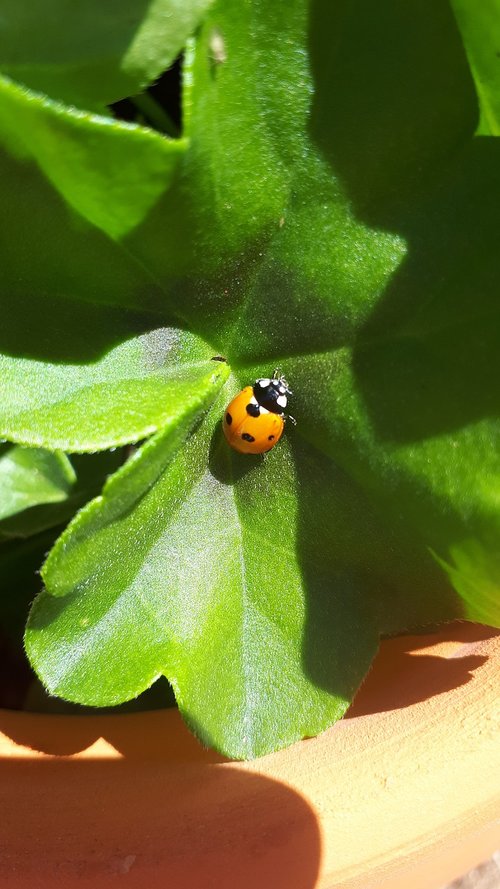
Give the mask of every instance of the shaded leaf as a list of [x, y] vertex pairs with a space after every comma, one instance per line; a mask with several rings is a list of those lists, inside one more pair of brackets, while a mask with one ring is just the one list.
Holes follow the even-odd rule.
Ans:
[[169, 140], [148, 129], [69, 108], [28, 90], [5, 78], [0, 78], [0, 139], [16, 157], [35, 162], [43, 174], [73, 209], [113, 238], [120, 238], [140, 223], [163, 191], [169, 188], [185, 146], [183, 140]]
[[34, 0], [28, 5], [12, 0], [3, 0], [0, 27], [0, 70], [28, 86], [69, 103], [85, 108], [105, 105], [139, 92], [156, 79], [174, 60], [212, 0], [109, 0], [104, 4], [97, 0], [76, 4], [68, 0]]
[[456, 16], [470, 63], [478, 95], [481, 112], [479, 133], [500, 136], [500, 0], [484, 0], [479, 4], [471, 0], [451, 0], [451, 4]]

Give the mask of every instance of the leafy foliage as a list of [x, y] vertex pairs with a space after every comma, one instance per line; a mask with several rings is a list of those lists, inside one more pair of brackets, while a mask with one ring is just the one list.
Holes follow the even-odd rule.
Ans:
[[3, 72], [34, 89], [42, 91], [55, 98], [86, 108], [95, 106], [99, 108], [140, 91], [156, 79], [175, 59], [204, 11], [209, 7], [211, 0], [152, 0], [109, 0], [104, 4], [94, 0], [76, 4], [68, 0], [34, 0], [26, 5], [13, 0], [3, 0], [0, 27], [0, 67]]
[[[342, 715], [368, 668], [381, 634], [460, 616], [500, 625], [498, 542], [499, 434], [498, 238], [500, 233], [500, 162], [496, 131], [497, 75], [489, 32], [497, 1], [491, 0], [477, 19], [468, 0], [447, 3], [352, 0], [274, 3], [221, 0], [209, 9], [184, 55], [182, 132], [178, 140], [62, 105], [116, 98], [93, 92], [99, 69], [91, 55], [50, 99], [5, 77], [0, 86], [0, 160], [5, 191], [0, 233], [14, 245], [6, 256], [2, 284], [6, 323], [0, 330], [0, 434], [14, 442], [69, 451], [93, 451], [153, 436], [72, 521], [50, 554], [43, 572], [46, 588], [32, 609], [26, 636], [28, 655], [49, 690], [70, 700], [102, 706], [133, 698], [162, 673], [173, 684], [181, 711], [201, 739], [234, 757], [254, 757], [321, 730]], [[220, 416], [232, 393], [278, 365], [292, 384], [297, 425], [264, 459], [230, 453], [221, 437]], [[208, 4], [184, 4], [171, 14], [182, 42]], [[95, 46], [110, 41], [104, 15], [91, 17]], [[35, 80], [6, 63], [2, 70], [32, 87], [48, 89], [48, 81]], [[107, 63], [122, 84], [124, 53], [114, 48]], [[148, 33], [150, 13], [138, 3], [125, 4]], [[142, 85], [150, 81], [152, 68], [138, 42]], [[53, 45], [54, 70], [65, 73], [61, 47]], [[210, 361], [223, 354], [229, 365]]]
[[0, 485], [2, 492], [2, 501], [0, 505], [0, 522], [14, 515], [37, 505], [62, 501], [67, 498], [75, 479], [75, 473], [67, 457], [60, 453], [52, 453], [38, 449], [24, 449], [20, 447], [4, 445], [0, 450]]
[[[0, 488], [2, 495], [0, 506], [0, 543], [15, 538], [29, 538], [49, 529], [62, 525], [70, 519], [80, 507], [99, 492], [108, 474], [114, 472], [123, 461], [123, 454], [115, 449], [91, 457], [74, 456], [71, 462], [64, 453], [6, 444], [0, 448]], [[49, 540], [48, 545], [52, 544], [53, 540]]]

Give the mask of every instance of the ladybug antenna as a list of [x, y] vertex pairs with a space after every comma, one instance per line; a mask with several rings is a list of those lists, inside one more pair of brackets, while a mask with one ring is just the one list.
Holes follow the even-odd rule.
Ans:
[[277, 380], [286, 388], [287, 394], [291, 395], [293, 394], [289, 387], [288, 383], [284, 375], [280, 373], [279, 368], [275, 368], [272, 379]]

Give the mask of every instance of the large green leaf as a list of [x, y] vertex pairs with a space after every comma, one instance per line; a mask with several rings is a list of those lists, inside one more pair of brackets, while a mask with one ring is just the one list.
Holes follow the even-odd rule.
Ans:
[[105, 105], [138, 92], [152, 82], [172, 63], [212, 0], [105, 0], [85, 0], [76, 4], [70, 0], [33, 0], [28, 4], [12, 0], [3, 0], [0, 21], [0, 70], [27, 85], [57, 98], [84, 108]]
[[[0, 87], [0, 126], [5, 144], [22, 154], [36, 157], [38, 170], [3, 156], [3, 210], [0, 220], [0, 236], [4, 246], [3, 277], [4, 322], [0, 331], [1, 434], [12, 440], [74, 451], [94, 450], [141, 439], [166, 423], [199, 386], [203, 388], [215, 370], [208, 362], [213, 350], [199, 338], [168, 325], [165, 294], [144, 269], [88, 222], [93, 222], [112, 235], [131, 227], [153, 202], [155, 189], [167, 187], [172, 175], [171, 159], [177, 157], [179, 143], [169, 142], [152, 133], [77, 115], [7, 83]], [[130, 163], [142, 164], [135, 185], [130, 182]], [[75, 216], [62, 201], [62, 196], [89, 221]], [[61, 194], [51, 191], [42, 171]], [[63, 150], [67, 166], [58, 161]]]
[[[293, 436], [263, 460], [230, 453], [219, 425], [222, 402], [172, 461], [172, 435], [161, 433], [105, 485], [104, 493], [77, 517], [55, 546], [42, 573], [52, 595], [42, 594], [32, 612], [26, 638], [29, 657], [51, 693], [99, 707], [135, 697], [163, 672], [174, 686], [182, 713], [203, 741], [242, 757], [252, 757], [319, 730], [343, 714], [377, 649], [378, 628], [390, 629], [408, 619], [408, 606], [397, 602], [398, 589], [422, 583], [422, 597], [410, 610], [414, 622], [447, 616], [438, 570], [430, 555], [422, 557], [398, 529], [388, 527], [354, 483], [320, 454]], [[396, 547], [405, 561], [387, 589], [385, 566], [387, 552]]]
[[[105, 244], [118, 267], [121, 255], [140, 283], [95, 292], [104, 325], [87, 323], [102, 346], [77, 347], [80, 384], [136, 337], [141, 299], [147, 293], [148, 311], [187, 341], [207, 375], [211, 355], [226, 355], [235, 377], [206, 420], [185, 439], [189, 386], [175, 394], [179, 413], [69, 526], [44, 569], [47, 588], [33, 608], [26, 644], [39, 674], [52, 691], [82, 703], [113, 703], [135, 695], [162, 672], [171, 680], [185, 716], [201, 737], [232, 756], [253, 756], [323, 729], [342, 713], [368, 667], [380, 634], [460, 615], [499, 625], [499, 408], [498, 241], [500, 234], [500, 149], [495, 137], [476, 136], [479, 112], [473, 77], [451, 8], [447, 3], [352, 0], [279, 3], [221, 1], [210, 13], [186, 59], [184, 95], [185, 148], [158, 198], [112, 245], [81, 216], [79, 242], [92, 279], [96, 251]], [[218, 423], [231, 394], [279, 365], [295, 390], [292, 411], [298, 423], [266, 458], [240, 457], [228, 451]], [[122, 440], [164, 427], [155, 389], [143, 393], [141, 424], [124, 411], [119, 374], [110, 396], [106, 437], [94, 437], [94, 447]], [[75, 343], [87, 302], [79, 281], [71, 303], [59, 287], [52, 254], [45, 265], [60, 306], [72, 305], [64, 321]], [[43, 323], [44, 338], [32, 345], [25, 369], [46, 374], [55, 336]], [[76, 390], [60, 423], [76, 432], [82, 420], [82, 397]], [[85, 417], [101, 416], [103, 389], [95, 389], [84, 403]], [[24, 439], [38, 435], [41, 417], [24, 412]], [[64, 387], [67, 362], [51, 364], [51, 385]], [[117, 321], [120, 304], [129, 307], [127, 337]], [[165, 373], [178, 373], [176, 352], [163, 358]], [[42, 441], [55, 448], [61, 441], [47, 424]], [[9, 436], [20, 435], [18, 413], [11, 414]], [[206, 376], [207, 408], [216, 388]], [[44, 168], [35, 151], [38, 188]], [[17, 169], [20, 185], [34, 170]], [[10, 377], [9, 399], [20, 377]], [[5, 369], [18, 366], [6, 352]]]

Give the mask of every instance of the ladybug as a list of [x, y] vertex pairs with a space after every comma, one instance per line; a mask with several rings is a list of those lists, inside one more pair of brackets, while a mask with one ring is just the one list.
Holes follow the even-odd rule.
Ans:
[[[232, 448], [242, 453], [259, 454], [268, 451], [276, 445], [282, 435], [287, 417], [285, 410], [287, 406], [287, 396], [292, 394], [284, 377], [276, 370], [272, 378], [257, 379], [253, 386], [247, 386], [232, 400], [226, 409], [223, 421], [223, 429], [225, 437]], [[287, 416], [294, 423], [294, 418]]]

